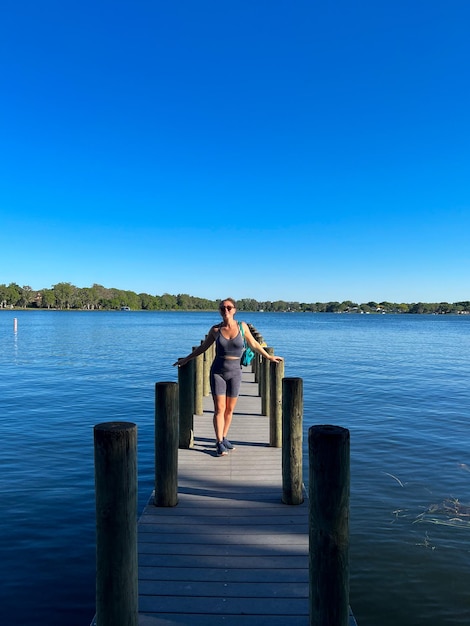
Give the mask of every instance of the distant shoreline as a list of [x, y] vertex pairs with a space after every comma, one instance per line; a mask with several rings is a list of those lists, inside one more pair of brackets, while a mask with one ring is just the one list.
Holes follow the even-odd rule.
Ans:
[[[220, 301], [186, 294], [169, 294], [155, 295], [106, 287], [96, 284], [89, 287], [78, 287], [68, 282], [63, 282], [40, 290], [34, 290], [28, 285], [20, 286], [16, 283], [0, 284], [0, 310], [78, 310], [93, 311], [97, 310], [138, 311], [217, 311]], [[238, 312], [285, 312], [379, 314], [392, 313], [401, 314], [405, 313], [418, 314], [470, 314], [470, 301], [427, 303], [422, 302], [412, 303], [396, 303], [387, 301], [359, 303], [349, 300], [321, 302], [307, 302], [276, 300], [259, 301], [253, 298], [240, 298], [236, 305]]]
[[[73, 313], [107, 313], [111, 312], [124, 314], [125, 313], [217, 313], [218, 309], [154, 309], [150, 310], [142, 309], [131, 309], [124, 311], [120, 309], [106, 308], [100, 308], [90, 309], [66, 308], [62, 309], [56, 308], [25, 307], [0, 308], [0, 312], [50, 312]], [[284, 314], [291, 313], [303, 314], [354, 315], [435, 315], [470, 315], [470, 311], [466, 310], [451, 312], [441, 312], [421, 311], [417, 312], [403, 311], [332, 311], [291, 311], [280, 310], [274, 311], [244, 310], [238, 312], [249, 313], [280, 313]]]

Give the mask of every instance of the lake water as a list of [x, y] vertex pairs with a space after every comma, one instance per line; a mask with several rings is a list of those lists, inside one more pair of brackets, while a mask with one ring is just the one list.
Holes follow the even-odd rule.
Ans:
[[[286, 359], [286, 376], [304, 378], [304, 443], [309, 425], [327, 423], [348, 427], [351, 434], [351, 518], [350, 523], [351, 605], [360, 626], [467, 626], [470, 622], [470, 451], [469, 434], [470, 400], [470, 316], [350, 315], [318, 314], [246, 314], [238, 316], [256, 327], [270, 346]], [[171, 364], [198, 344], [218, 317], [218, 313], [0, 311], [0, 417], [2, 440], [0, 487], [2, 514], [0, 521], [0, 623], [21, 626], [88, 626], [94, 614], [95, 588], [95, 517], [93, 447], [93, 426], [103, 421], [128, 420], [138, 424], [139, 506], [141, 511], [153, 488], [154, 382], [177, 380], [177, 373]], [[13, 319], [18, 319], [18, 331], [14, 333]]]

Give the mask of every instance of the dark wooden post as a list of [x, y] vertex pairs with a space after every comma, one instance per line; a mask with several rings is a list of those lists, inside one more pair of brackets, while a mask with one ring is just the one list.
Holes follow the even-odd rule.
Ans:
[[255, 351], [255, 355], [252, 361], [252, 372], [254, 375], [254, 379], [256, 383], [259, 383], [259, 366], [261, 358], [261, 356], [256, 352]]
[[304, 501], [302, 471], [302, 429], [303, 407], [303, 380], [299, 378], [284, 378], [282, 386], [282, 475], [283, 489], [282, 500], [285, 504], [298, 505]]
[[[261, 411], [262, 415], [270, 416], [270, 361], [266, 358], [262, 358], [262, 372], [261, 370], [262, 381], [261, 390], [262, 388], [261, 397]], [[265, 350], [270, 355], [274, 355], [274, 348], [270, 347], [266, 347]]]
[[197, 415], [203, 415], [203, 376], [204, 360], [203, 353], [202, 353], [194, 358], [194, 364], [195, 375], [194, 382], [195, 388], [194, 392], [195, 400], [194, 413]]
[[100, 423], [94, 427], [94, 446], [96, 509], [96, 626], [138, 626], [138, 572], [137, 549], [137, 428], [135, 424], [127, 422]]
[[212, 349], [211, 351], [212, 345], [203, 353], [203, 396], [205, 397], [210, 394], [210, 370], [212, 363]]
[[308, 438], [309, 452], [309, 530], [310, 626], [348, 626], [349, 620], [349, 503], [350, 481], [350, 437], [348, 429], [329, 425], [310, 426]]
[[[262, 357], [257, 353], [255, 353], [255, 358], [254, 356], [252, 370], [254, 373], [255, 382], [262, 384], [260, 378], [261, 380], [261, 375], [260, 371], [261, 369]], [[264, 343], [262, 335], [257, 331], [253, 329], [252, 333], [254, 337], [260, 344]], [[261, 387], [260, 389], [260, 396], [261, 394]]]
[[195, 399], [194, 386], [194, 360], [192, 359], [178, 369], [179, 405], [179, 448], [192, 448], [194, 444], [194, 428], [193, 424]]
[[178, 445], [179, 441], [178, 404], [178, 384], [174, 382], [161, 382], [155, 384], [155, 487], [154, 502], [156, 506], [167, 507], [175, 506], [178, 501]]
[[281, 447], [282, 443], [282, 380], [284, 376], [284, 361], [278, 362], [270, 362], [270, 411], [269, 415], [270, 419], [270, 445], [274, 447]]
[[[255, 382], [259, 381], [258, 380], [258, 373], [257, 369], [261, 358], [259, 354], [255, 352], [255, 355], [251, 363], [250, 368], [251, 366], [251, 371], [254, 375]], [[258, 341], [261, 337], [261, 336], [256, 329], [252, 324], [248, 323], [248, 326], [254, 338]]]

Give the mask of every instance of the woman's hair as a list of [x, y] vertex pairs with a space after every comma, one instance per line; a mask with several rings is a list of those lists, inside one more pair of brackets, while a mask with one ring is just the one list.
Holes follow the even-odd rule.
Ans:
[[231, 302], [234, 308], [237, 308], [236, 301], [232, 298], [228, 297], [223, 299], [219, 302], [219, 308], [224, 302], [228, 301]]

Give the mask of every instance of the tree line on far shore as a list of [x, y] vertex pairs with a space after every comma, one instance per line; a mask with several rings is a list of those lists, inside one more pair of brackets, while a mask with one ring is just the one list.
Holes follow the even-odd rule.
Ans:
[[[166, 293], [162, 295], [153, 295], [105, 287], [94, 283], [91, 287], [77, 287], [68, 282], [60, 282], [48, 289], [34, 290], [29, 286], [20, 286], [15, 283], [0, 284], [0, 308], [17, 308], [95, 310], [120, 310], [124, 308], [133, 310], [198, 311], [217, 310], [219, 301], [182, 294], [174, 295]], [[237, 307], [239, 311], [338, 313], [401, 313], [424, 314], [470, 314], [470, 301], [429, 303], [406, 303], [378, 302], [357, 303], [350, 301], [316, 302], [312, 303], [283, 301], [258, 301], [251, 298], [237, 299]]]

